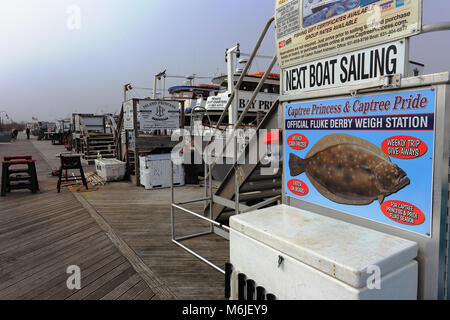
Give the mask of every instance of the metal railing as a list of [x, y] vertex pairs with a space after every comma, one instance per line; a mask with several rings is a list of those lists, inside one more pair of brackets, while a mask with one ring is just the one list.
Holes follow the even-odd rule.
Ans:
[[[207, 164], [205, 160], [204, 171], [204, 197], [200, 199], [196, 199], [183, 202], [175, 202], [175, 192], [173, 182], [173, 163], [171, 160], [171, 241], [189, 253], [220, 272], [225, 273], [224, 270], [207, 259], [181, 243], [181, 241], [215, 233], [213, 229], [218, 228], [228, 233], [231, 228], [214, 220], [213, 213], [213, 204], [217, 198], [213, 195], [212, 184], [212, 171], [216, 164]], [[239, 181], [236, 173], [238, 169], [238, 151], [237, 136], [234, 131], [242, 124], [245, 116], [255, 100], [277, 60], [275, 55], [269, 66], [260, 80], [252, 96], [235, 124], [233, 124], [232, 135], [232, 139], [227, 140], [221, 154], [224, 153], [228, 145], [234, 140], [234, 164], [233, 166], [235, 174], [235, 199], [234, 203], [230, 200], [227, 206], [234, 209], [236, 214], [249, 209], [247, 206], [241, 206], [239, 202]], [[213, 136], [217, 133], [221, 126], [230, 106], [233, 102], [242, 83], [249, 70], [254, 59], [271, 25], [275, 20], [273, 15], [267, 22], [251, 54], [249, 59], [242, 72], [216, 125], [213, 129]], [[204, 221], [209, 224], [209, 230], [204, 232], [194, 234], [180, 237], [176, 237], [175, 232], [175, 210], [178, 210]], [[194, 212], [183, 207], [186, 204], [198, 203], [203, 201], [205, 210], [209, 204], [209, 217]]]

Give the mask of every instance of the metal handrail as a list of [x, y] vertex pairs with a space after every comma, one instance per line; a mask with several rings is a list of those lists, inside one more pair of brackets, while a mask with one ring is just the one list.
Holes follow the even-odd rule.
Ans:
[[275, 19], [273, 15], [267, 22], [262, 33], [261, 34], [251, 54], [247, 64], [245, 66], [236, 85], [235, 86], [231, 95], [219, 119], [216, 127], [216, 131], [218, 127], [219, 127], [223, 120], [230, 106], [233, 101], [236, 94], [236, 92], [240, 87], [243, 81], [243, 80], [251, 66], [252, 63], [270, 26]]
[[[219, 228], [226, 232], [230, 232], [230, 228], [214, 220], [212, 208], [213, 204], [212, 181], [212, 166], [205, 163], [205, 195], [202, 199], [192, 200], [176, 203], [175, 198], [173, 180], [173, 163], [171, 160], [171, 234], [172, 242], [179, 246], [205, 263], [222, 273], [226, 272], [207, 259], [186, 246], [180, 243], [180, 241], [213, 233], [215, 228]], [[177, 238], [175, 235], [175, 209], [176, 209], [209, 223], [210, 227], [209, 231], [200, 233]], [[213, 137], [220, 130], [223, 120], [240, 87], [263, 40], [270, 26], [275, 19], [272, 16], [265, 25], [264, 29], [257, 42], [248, 62], [239, 78], [223, 111], [213, 131]], [[276, 61], [276, 57], [273, 57], [271, 64], [261, 79], [249, 102], [246, 106], [235, 124], [233, 124], [233, 132], [240, 125], [253, 102], [260, 91]], [[209, 217], [204, 216], [182, 207], [183, 204], [205, 200], [205, 209], [209, 201]], [[235, 199], [236, 203], [236, 211], [239, 212], [239, 197], [237, 193]], [[235, 144], [235, 157], [237, 162], [237, 144]], [[239, 191], [238, 185], [235, 187], [238, 193]], [[237, 167], [235, 163], [235, 171]]]
[[[267, 22], [251, 54], [249, 59], [242, 72], [237, 83], [234, 88], [230, 97], [219, 119], [213, 132], [213, 137], [217, 133], [225, 115], [234, 99], [234, 98], [242, 83], [244, 78], [249, 70], [254, 59], [257, 55], [257, 53], [266, 34], [269, 28], [275, 19], [273, 15]], [[233, 133], [242, 122], [250, 107], [252, 106], [253, 102], [260, 91], [268, 76], [270, 72], [278, 59], [274, 56], [269, 66], [263, 76], [258, 83], [257, 87], [254, 91], [252, 96], [238, 120], [233, 127]], [[212, 162], [211, 166], [211, 170], [209, 172], [210, 175], [217, 164]], [[229, 144], [231, 143], [231, 139], [226, 142], [224, 148], [222, 152], [224, 152]], [[236, 159], [237, 162], [237, 156]]]
[[421, 34], [439, 31], [450, 31], [450, 22], [442, 22], [438, 23], [430, 24], [422, 26], [422, 29]]

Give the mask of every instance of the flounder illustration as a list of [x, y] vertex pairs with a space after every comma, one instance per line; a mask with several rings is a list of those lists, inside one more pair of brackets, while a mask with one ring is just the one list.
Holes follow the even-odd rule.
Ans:
[[379, 148], [368, 141], [347, 134], [332, 134], [324, 137], [315, 144], [303, 159], [291, 153], [289, 160], [290, 175], [294, 177], [304, 172], [317, 190], [328, 199], [337, 203], [353, 205], [364, 205], [369, 204], [378, 199], [381, 204], [386, 196], [393, 194], [408, 185], [410, 181], [403, 170], [391, 162], [390, 158]]

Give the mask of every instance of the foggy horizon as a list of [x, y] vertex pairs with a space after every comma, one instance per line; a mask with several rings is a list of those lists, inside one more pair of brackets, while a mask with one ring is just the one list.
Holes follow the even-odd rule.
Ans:
[[[242, 52], [251, 52], [266, 22], [274, 14], [275, 0], [232, 0], [225, 2], [198, 0], [191, 2], [176, 0], [164, 1], [160, 0], [146, 1], [141, 0], [115, 1], [98, 0], [93, 3], [86, 0], [46, 0], [36, 1], [32, 7], [27, 0], [19, 0], [12, 2], [1, 2], [0, 7], [1, 71], [0, 78], [0, 111], [6, 111], [14, 121], [32, 121], [32, 117], [36, 117], [41, 121], [51, 121], [69, 117], [73, 113], [116, 113], [120, 111], [123, 94], [123, 84], [130, 83], [137, 88], [152, 88], [154, 75], [166, 69], [168, 74], [180, 76], [195, 74], [209, 77], [226, 72], [225, 49], [240, 43]], [[448, 31], [416, 36], [411, 39], [410, 59], [425, 64], [425, 74], [450, 70], [450, 62], [445, 58], [450, 47]], [[442, 0], [424, 0], [423, 25], [446, 21], [450, 2]], [[259, 53], [265, 55], [275, 55], [274, 29], [272, 25]], [[70, 29], [71, 6], [81, 9], [79, 28]], [[140, 98], [153, 95], [151, 90], [137, 89], [128, 92], [128, 98]], [[265, 71], [269, 60], [259, 60], [251, 66], [253, 71]], [[176, 85], [183, 85], [184, 79], [166, 78], [165, 88]], [[197, 79], [195, 83], [210, 83], [210, 79]]]

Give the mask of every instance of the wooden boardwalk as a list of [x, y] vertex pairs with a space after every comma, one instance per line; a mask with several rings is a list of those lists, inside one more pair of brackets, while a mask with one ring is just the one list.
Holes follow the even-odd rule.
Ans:
[[[125, 182], [111, 184], [100, 192], [80, 192], [80, 194], [137, 254], [170, 289], [179, 299], [224, 299], [224, 276], [220, 273], [191, 255], [181, 248], [171, 242], [170, 215], [170, 189], [164, 189], [148, 191]], [[182, 243], [223, 268], [225, 263], [229, 260], [229, 245], [228, 241], [216, 235], [210, 235], [183, 241]], [[203, 232], [209, 230], [209, 225], [179, 211], [176, 214], [176, 237]], [[176, 187], [177, 202], [202, 197], [203, 188], [196, 186]], [[196, 205], [185, 206], [196, 212], [202, 212], [203, 203]]]
[[[158, 299], [159, 297], [136, 271], [128, 260], [115, 246], [84, 207], [77, 200], [70, 191], [66, 190], [57, 195], [55, 185], [56, 179], [50, 176], [50, 167], [36, 148], [22, 137], [16, 143], [0, 145], [0, 157], [7, 155], [31, 155], [36, 160], [41, 192], [33, 195], [29, 190], [17, 190], [0, 199], [0, 299]], [[81, 290], [68, 290], [66, 283], [70, 275], [66, 273], [67, 267], [75, 264], [81, 268]]]
[[[0, 144], [0, 155], [31, 154], [36, 160], [41, 192], [35, 195], [26, 190], [13, 192], [0, 199], [0, 299], [223, 299], [224, 281], [223, 275], [197, 259], [170, 241], [170, 189], [148, 191], [126, 182], [114, 183], [92, 190], [73, 193], [64, 188], [61, 194], [56, 194], [56, 178], [50, 176], [51, 167], [55, 168], [57, 164], [54, 155], [59, 151], [63, 151], [61, 146], [52, 146], [49, 141], [27, 141], [22, 138], [12, 144]], [[228, 241], [216, 235], [211, 235], [182, 242], [222, 267], [228, 259]], [[208, 225], [178, 211], [176, 217], [178, 236], [209, 230]], [[66, 282], [69, 275], [65, 271], [68, 265], [77, 265], [81, 268], [82, 290], [67, 290]], [[177, 200], [184, 200], [202, 197], [202, 188], [194, 186], [176, 188]], [[197, 212], [201, 212], [202, 204], [190, 206]]]

